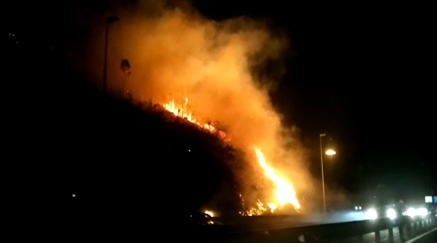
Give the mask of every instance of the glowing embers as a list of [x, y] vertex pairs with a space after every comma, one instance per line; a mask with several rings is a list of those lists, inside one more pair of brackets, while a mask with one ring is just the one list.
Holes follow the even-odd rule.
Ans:
[[176, 103], [174, 99], [167, 103], [163, 104], [163, 106], [165, 109], [173, 114], [178, 117], [185, 119], [190, 122], [197, 125], [202, 128], [211, 132], [211, 133], [215, 133], [219, 135], [218, 136], [226, 141], [229, 141], [229, 139], [224, 131], [219, 130], [208, 122], [201, 122], [196, 118], [193, 116], [192, 112], [188, 111], [188, 98], [185, 98], [183, 106]]

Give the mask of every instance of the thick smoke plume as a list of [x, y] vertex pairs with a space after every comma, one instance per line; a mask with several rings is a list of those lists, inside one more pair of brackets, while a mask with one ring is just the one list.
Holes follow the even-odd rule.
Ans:
[[[300, 200], [312, 190], [311, 180], [304, 164], [305, 153], [296, 137], [294, 129], [288, 129], [282, 126], [281, 117], [274, 109], [269, 99], [268, 89], [275, 80], [268, 80], [266, 75], [261, 75], [257, 72], [264, 62], [279, 58], [287, 46], [288, 39], [274, 36], [269, 31], [265, 23], [241, 17], [220, 22], [208, 20], [187, 5], [170, 6], [160, 1], [143, 1], [134, 5], [124, 6], [113, 4], [105, 14], [88, 16], [81, 12], [76, 13], [79, 20], [90, 24], [86, 51], [76, 51], [71, 57], [79, 61], [77, 67], [95, 80], [102, 80], [105, 23], [104, 17], [115, 15], [121, 20], [109, 25], [108, 76], [108, 88], [112, 90], [126, 90], [137, 100], [152, 100], [159, 103], [166, 103], [173, 99], [182, 104], [188, 96], [188, 108], [199, 119], [212, 122], [224, 128], [235, 147], [245, 151], [249, 167], [258, 168], [253, 146], [257, 146], [262, 149], [268, 163], [293, 183]], [[258, 175], [250, 174], [240, 174], [242, 179], [256, 184]], [[122, 59], [128, 59], [130, 66], [129, 70], [121, 70], [120, 65]], [[303, 210], [308, 202], [302, 201]]]

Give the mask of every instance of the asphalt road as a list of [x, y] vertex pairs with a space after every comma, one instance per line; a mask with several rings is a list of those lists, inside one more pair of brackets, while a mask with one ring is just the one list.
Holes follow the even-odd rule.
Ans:
[[[318, 239], [310, 236], [314, 233], [316, 235], [321, 232], [307, 232], [306, 236], [297, 235], [288, 230], [284, 230], [284, 232], [276, 231], [272, 229], [259, 229], [258, 231], [246, 234], [239, 234], [238, 237], [230, 237], [226, 239], [203, 239], [209, 242], [217, 242], [226, 243], [230, 242], [234, 243], [241, 242], [255, 242], [253, 243], [262, 242], [326, 242], [322, 239]], [[404, 239], [402, 240], [398, 227], [394, 227], [393, 230], [393, 235], [394, 243], [417, 243], [415, 242], [423, 243], [428, 242], [433, 243], [437, 243], [436, 236], [437, 234], [437, 230], [421, 238], [415, 239], [417, 237], [426, 232], [430, 232], [423, 229], [416, 229], [413, 227], [409, 232], [405, 227], [404, 235]], [[353, 243], [357, 242], [368, 243], [376, 243], [375, 233], [370, 233], [362, 235], [362, 241], [360, 241], [359, 237], [355, 237], [338, 241], [342, 243]], [[380, 243], [390, 242], [389, 234], [389, 230], [382, 230], [380, 233]], [[288, 221], [287, 218], [283, 218], [277, 226], [286, 226], [285, 222]], [[317, 223], [308, 221], [304, 223]], [[270, 222], [268, 226], [273, 226]]]
[[255, 231], [269, 230], [282, 229], [315, 225], [355, 221], [364, 220], [364, 214], [359, 212], [343, 212], [338, 214], [337, 214], [326, 217], [322, 215], [312, 214], [314, 215], [294, 215], [272, 216], [265, 216], [243, 217], [233, 218], [227, 222], [223, 222], [227, 225], [230, 225], [235, 231], [239, 232], [246, 231], [246, 232]]
[[[221, 240], [212, 240], [208, 242], [232, 243], [249, 242], [257, 243], [272, 242], [325, 242], [322, 240], [309, 238], [299, 237], [295, 239], [286, 238], [280, 239], [276, 239], [273, 241], [268, 240], [268, 235], [267, 233], [264, 235], [261, 234], [257, 235], [252, 235], [247, 237], [235, 239]], [[394, 243], [437, 243], [437, 227], [432, 232], [428, 231], [423, 236], [419, 235], [412, 238], [402, 241], [399, 234], [398, 229], [394, 230]], [[375, 233], [370, 233], [363, 236], [363, 243], [375, 243]], [[389, 239], [388, 230], [384, 230], [380, 232], [380, 243], [390, 242]], [[341, 241], [339, 242], [343, 243], [351, 243], [360, 242], [357, 238]]]
[[436, 243], [437, 241], [437, 227], [432, 230], [425, 233], [414, 238], [410, 240], [405, 242], [406, 243]]

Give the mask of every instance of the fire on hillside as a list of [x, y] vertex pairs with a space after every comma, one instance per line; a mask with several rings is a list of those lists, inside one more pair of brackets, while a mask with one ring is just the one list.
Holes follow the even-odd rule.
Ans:
[[[259, 199], [252, 205], [245, 205], [245, 210], [240, 212], [241, 215], [248, 216], [261, 215], [265, 213], [273, 213], [278, 210], [279, 210], [287, 205], [292, 205], [297, 212], [301, 207], [296, 195], [296, 192], [291, 182], [287, 181], [284, 177], [280, 176], [278, 172], [271, 166], [267, 162], [261, 149], [254, 144], [253, 151], [255, 152], [259, 168], [262, 169], [266, 177], [272, 182], [274, 189], [274, 193], [266, 199]], [[165, 109], [173, 114], [190, 122], [214, 134], [217, 134], [224, 142], [230, 142], [230, 140], [225, 132], [217, 128], [213, 124], [203, 122], [195, 117], [187, 108], [188, 104], [188, 98], [185, 98], [184, 104], [180, 105], [177, 104], [174, 99], [169, 102], [162, 105]], [[245, 204], [245, 199], [240, 193], [240, 198], [243, 204]]]

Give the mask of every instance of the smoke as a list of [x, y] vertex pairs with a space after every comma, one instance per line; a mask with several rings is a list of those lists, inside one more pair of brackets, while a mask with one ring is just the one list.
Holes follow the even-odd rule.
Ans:
[[[114, 90], [126, 89], [137, 100], [153, 100], [160, 103], [169, 102], [174, 98], [176, 102], [184, 102], [185, 96], [189, 99], [188, 106], [195, 116], [223, 127], [231, 139], [234, 146], [246, 152], [249, 167], [258, 168], [253, 145], [261, 148], [266, 158], [267, 162], [293, 183], [298, 195], [312, 193], [312, 184], [305, 163], [305, 152], [298, 140], [297, 128], [285, 128], [281, 122], [281, 116], [276, 112], [269, 99], [269, 87], [274, 86], [274, 80], [269, 80], [267, 75], [258, 72], [266, 62], [280, 58], [287, 49], [288, 38], [272, 35], [266, 23], [242, 17], [219, 22], [206, 19], [187, 4], [175, 6], [170, 6], [162, 1], [140, 1], [135, 4], [122, 6], [113, 3], [105, 14], [86, 15], [82, 12], [78, 11], [76, 16], [88, 31], [85, 49], [76, 50], [70, 56], [78, 61], [76, 67], [100, 84], [103, 70], [104, 32], [105, 28], [104, 17], [115, 15], [120, 21], [109, 24], [108, 75], [108, 88]], [[257, 181], [258, 174], [248, 173], [241, 176], [248, 181]], [[121, 70], [120, 64], [123, 59], [128, 59], [130, 66], [129, 71]]]

